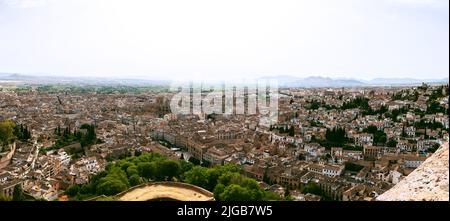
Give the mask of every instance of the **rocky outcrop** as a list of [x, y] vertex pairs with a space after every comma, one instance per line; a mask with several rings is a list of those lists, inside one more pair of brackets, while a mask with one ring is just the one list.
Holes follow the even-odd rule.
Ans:
[[395, 186], [377, 198], [378, 201], [449, 201], [449, 145], [448, 141], [420, 166]]

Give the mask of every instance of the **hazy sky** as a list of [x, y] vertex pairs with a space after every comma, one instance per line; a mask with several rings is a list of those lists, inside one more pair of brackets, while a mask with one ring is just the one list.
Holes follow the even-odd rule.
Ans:
[[257, 0], [165, 0], [161, 1], [139, 0], [0, 0], [0, 72], [41, 73], [75, 76], [80, 75], [85, 76], [144, 77], [149, 79], [178, 78], [196, 73], [214, 79], [278, 75], [343, 77], [366, 79], [381, 77], [442, 78], [449, 74], [449, 0], [275, 0], [271, 1]]

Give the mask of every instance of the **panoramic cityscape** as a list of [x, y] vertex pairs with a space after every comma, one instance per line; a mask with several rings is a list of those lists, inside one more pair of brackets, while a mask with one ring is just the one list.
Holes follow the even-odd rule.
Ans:
[[[448, 83], [421, 84], [417, 86], [306, 88], [279, 88], [271, 97], [277, 96], [277, 119], [269, 124], [262, 124], [260, 111], [263, 107], [258, 100], [258, 112], [250, 113], [251, 94], [247, 90], [238, 97], [236, 87], [231, 89], [232, 103], [242, 98], [244, 108], [242, 114], [237, 113], [239, 105], [232, 105], [229, 113], [225, 113], [227, 89], [217, 93], [214, 102], [221, 104], [218, 112], [193, 112], [191, 99], [186, 113], [174, 113], [171, 102], [178, 92], [169, 91], [169, 86], [83, 86], [70, 84], [38, 85], [10, 85], [5, 79], [1, 88], [0, 137], [2, 142], [1, 157], [0, 189], [3, 200], [150, 200], [162, 198], [185, 200], [222, 200], [227, 201], [270, 200], [318, 201], [323, 200], [346, 201], [372, 201], [403, 180], [437, 151], [444, 148], [448, 156], [449, 108], [448, 104], [449, 92]], [[202, 88], [201, 98], [204, 103], [212, 101], [205, 98], [212, 93]], [[446, 195], [436, 195], [429, 199], [443, 200]], [[174, 185], [178, 182], [191, 185], [185, 186]], [[449, 193], [444, 187], [441, 194]]]
[[[0, 201], [96, 201], [187, 201], [242, 202], [367, 201], [449, 201], [449, 0], [301, 0], [269, 1], [263, 0], [223, 1], [201, 0], [184, 1], [180, 0], [155, 1], [133, 0], [0, 0]], [[265, 205], [260, 207], [242, 207], [221, 211], [223, 216], [250, 214], [269, 216], [281, 210]], [[213, 208], [193, 208], [187, 203], [177, 207], [179, 216], [198, 215], [208, 218], [219, 212]]]

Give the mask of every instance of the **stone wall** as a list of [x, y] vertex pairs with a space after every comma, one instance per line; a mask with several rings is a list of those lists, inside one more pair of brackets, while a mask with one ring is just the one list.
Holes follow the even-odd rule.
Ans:
[[10, 162], [15, 152], [16, 146], [16, 144], [15, 143], [11, 143], [9, 147], [10, 151], [6, 153], [2, 153], [2, 155], [0, 155], [0, 170], [4, 168], [9, 165]]
[[395, 186], [377, 198], [378, 201], [449, 201], [449, 145], [448, 142], [441, 147], [429, 158], [420, 166]]

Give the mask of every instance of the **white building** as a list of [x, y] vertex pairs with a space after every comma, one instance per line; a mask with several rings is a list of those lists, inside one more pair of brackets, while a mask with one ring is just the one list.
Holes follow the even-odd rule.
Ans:
[[401, 178], [402, 178], [402, 174], [399, 172], [395, 170], [391, 171], [390, 170], [389, 177], [389, 181], [393, 184], [398, 184], [396, 183], [400, 182]]
[[58, 152], [57, 159], [60, 161], [61, 165], [68, 166], [70, 163], [71, 158], [70, 155], [67, 154], [64, 150], [65, 149], [60, 149]]
[[308, 171], [318, 173], [329, 177], [333, 177], [340, 176], [342, 173], [344, 169], [344, 167], [343, 165], [339, 166], [335, 165], [323, 165], [313, 164], [308, 166]]

